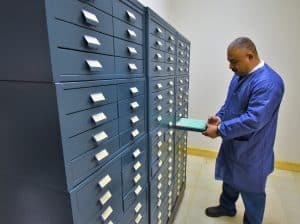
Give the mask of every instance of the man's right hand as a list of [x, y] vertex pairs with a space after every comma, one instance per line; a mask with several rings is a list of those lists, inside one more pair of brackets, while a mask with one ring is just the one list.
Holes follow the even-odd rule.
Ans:
[[207, 123], [211, 125], [215, 125], [218, 126], [221, 122], [221, 121], [220, 117], [216, 116], [210, 116], [207, 121]]

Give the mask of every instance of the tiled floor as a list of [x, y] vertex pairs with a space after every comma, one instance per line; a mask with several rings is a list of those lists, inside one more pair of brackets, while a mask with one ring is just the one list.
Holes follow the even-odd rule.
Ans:
[[[205, 207], [213, 206], [218, 204], [219, 197], [222, 182], [218, 182], [214, 180], [214, 172], [215, 160], [211, 159], [194, 156], [189, 155], [187, 165], [187, 186], [184, 197], [174, 222], [174, 224], [242, 224], [242, 220], [244, 209], [241, 197], [239, 197], [237, 204], [238, 214], [233, 218], [222, 217], [218, 218], [208, 218], [204, 213]], [[267, 200], [264, 220], [264, 224], [300, 224], [300, 173], [278, 170], [277, 170], [269, 177], [266, 190], [267, 194]]]

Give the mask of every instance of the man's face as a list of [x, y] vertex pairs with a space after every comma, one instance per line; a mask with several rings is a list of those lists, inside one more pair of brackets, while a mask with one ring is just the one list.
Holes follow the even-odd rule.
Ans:
[[229, 67], [236, 75], [241, 76], [247, 75], [251, 70], [251, 60], [253, 56], [247, 49], [238, 48], [234, 48], [232, 49], [228, 49], [227, 54], [227, 58], [229, 63]]

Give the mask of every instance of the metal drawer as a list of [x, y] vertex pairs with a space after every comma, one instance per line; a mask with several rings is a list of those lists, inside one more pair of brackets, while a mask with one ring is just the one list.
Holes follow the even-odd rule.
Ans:
[[150, 51], [150, 61], [155, 62], [164, 62], [165, 60], [165, 52], [151, 48]]
[[71, 137], [83, 132], [91, 129], [108, 122], [117, 118], [118, 118], [117, 107], [117, 103], [112, 103], [114, 104], [110, 104], [78, 112], [66, 115], [64, 121], [64, 126], [63, 124], [62, 129], [66, 134], [66, 136]]
[[104, 105], [118, 101], [117, 100], [117, 85], [104, 85], [100, 82], [91, 83], [85, 82], [87, 83], [82, 83], [71, 85], [67, 84], [63, 84], [57, 85], [58, 87], [59, 105], [63, 112], [63, 114], [67, 114], [79, 111]]
[[131, 129], [137, 127], [137, 125], [141, 123], [141, 122], [145, 122], [144, 119], [144, 111], [142, 110], [139, 111], [134, 113], [129, 116], [124, 116], [119, 118], [119, 132], [121, 133], [129, 129]]
[[143, 10], [139, 10], [131, 7], [125, 4], [125, 1], [117, 1], [115, 0], [113, 4], [113, 12], [114, 16], [134, 26], [141, 28], [143, 28]]
[[140, 82], [135, 82], [120, 84], [118, 86], [118, 100], [121, 100], [134, 97], [140, 95], [144, 95], [145, 93], [145, 82], [143, 81], [138, 81]]
[[165, 64], [160, 62], [150, 62], [149, 69], [149, 76], [163, 76], [167, 75], [165, 73]]
[[165, 51], [166, 47], [165, 41], [164, 40], [159, 38], [152, 35], [150, 35], [149, 38], [149, 46], [152, 48], [157, 49], [163, 51]]
[[166, 31], [163, 27], [153, 20], [150, 20], [149, 23], [149, 33], [153, 34], [153, 35], [163, 39], [165, 39], [166, 35]]
[[145, 97], [144, 95], [140, 95], [133, 98], [131, 98], [124, 100], [118, 102], [119, 113], [119, 117], [129, 115], [130, 117], [130, 115], [139, 111], [144, 111]]
[[155, 92], [170, 88], [174, 88], [174, 78], [161, 79], [161, 78], [159, 79], [151, 79], [150, 82], [150, 90], [151, 92]]
[[[113, 35], [113, 31], [112, 16], [105, 13], [97, 9], [79, 1], [71, 0], [63, 0], [65, 1], [57, 0], [50, 1], [46, 1], [47, 6], [48, 10], [47, 13], [49, 18], [54, 18], [65, 21], [87, 28], [94, 30], [99, 31], [106, 34]], [[53, 30], [49, 30], [53, 32], [55, 29], [55, 27], [52, 27]]]
[[134, 43], [127, 41], [122, 40], [118, 38], [114, 38], [115, 51], [115, 55], [117, 56], [129, 58], [143, 59], [144, 58], [144, 54], [142, 45]]
[[114, 28], [114, 35], [124, 40], [134, 42], [139, 44], [143, 44], [143, 33], [141, 29], [137, 28], [119, 20], [115, 18], [113, 18]]
[[68, 23], [56, 19], [55, 24], [55, 36], [54, 34], [55, 42], [55, 46], [62, 48], [72, 49], [82, 51], [86, 51], [111, 55], [114, 55], [113, 37], [103, 34]]
[[139, 137], [143, 135], [145, 131], [145, 120], [143, 120], [133, 128], [129, 129], [126, 131], [122, 133], [120, 133], [120, 145], [124, 146], [130, 144], [131, 144], [136, 141]]
[[115, 68], [117, 74], [130, 74], [131, 77], [135, 75], [133, 74], [143, 74], [144, 72], [144, 64], [143, 66], [144, 61], [139, 59], [130, 59], [126, 58], [116, 57], [115, 60], [116, 61]]

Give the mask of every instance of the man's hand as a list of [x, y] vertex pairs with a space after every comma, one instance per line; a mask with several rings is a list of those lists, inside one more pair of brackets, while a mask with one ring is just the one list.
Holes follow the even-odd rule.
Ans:
[[207, 121], [208, 124], [218, 126], [221, 122], [221, 121], [220, 117], [216, 116], [210, 116]]
[[218, 137], [218, 129], [217, 131], [218, 126], [210, 124], [207, 124], [207, 128], [205, 132], [202, 133], [203, 135], [211, 138], [215, 138]]

